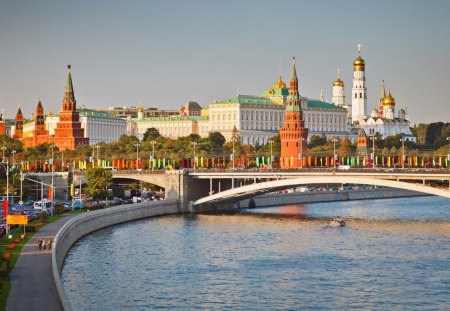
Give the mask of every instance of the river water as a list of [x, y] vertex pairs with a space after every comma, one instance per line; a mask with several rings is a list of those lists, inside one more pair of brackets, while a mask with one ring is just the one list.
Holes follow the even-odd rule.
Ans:
[[[87, 236], [75, 244], [67, 256], [62, 274], [63, 283], [74, 310], [152, 310], [159, 309], [182, 310], [317, 310], [325, 309], [348, 310], [448, 310], [450, 293], [450, 200], [436, 197], [408, 198], [292, 205], [259, 209], [245, 210], [238, 214], [218, 215], [171, 216], [141, 220], [103, 229]], [[336, 216], [344, 216], [347, 226], [334, 228], [329, 226], [330, 219]]]

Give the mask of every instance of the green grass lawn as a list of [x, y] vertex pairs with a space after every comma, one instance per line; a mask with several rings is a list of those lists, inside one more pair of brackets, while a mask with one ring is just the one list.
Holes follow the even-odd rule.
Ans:
[[[25, 236], [22, 240], [20, 238], [23, 233], [23, 226], [19, 226], [11, 230], [11, 235], [14, 236], [10, 239], [5, 235], [0, 238], [0, 255], [2, 260], [0, 266], [0, 310], [5, 310], [6, 304], [10, 289], [10, 284], [9, 273], [14, 267], [17, 261], [22, 248], [37, 231], [44, 226], [68, 215], [79, 214], [84, 213], [84, 210], [75, 210], [75, 211], [57, 215], [49, 216], [43, 225], [33, 232], [26, 232]], [[20, 240], [13, 249], [8, 249], [8, 246], [18, 239]], [[36, 224], [40, 222], [40, 219], [35, 219], [29, 224]], [[8, 260], [3, 259], [5, 255], [8, 257]]]

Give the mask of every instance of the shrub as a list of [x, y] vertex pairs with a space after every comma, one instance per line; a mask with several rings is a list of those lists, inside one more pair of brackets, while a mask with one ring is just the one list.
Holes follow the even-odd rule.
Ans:
[[42, 223], [45, 223], [47, 220], [49, 216], [47, 213], [48, 212], [40, 212], [38, 215], [38, 217]]
[[56, 203], [54, 206], [54, 208], [55, 214], [59, 215], [64, 213], [65, 212], [64, 205], [63, 203]]

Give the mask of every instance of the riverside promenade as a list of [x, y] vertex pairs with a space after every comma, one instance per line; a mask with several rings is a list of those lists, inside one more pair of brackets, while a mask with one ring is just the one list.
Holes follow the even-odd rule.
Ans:
[[17, 262], [14, 268], [10, 273], [11, 287], [6, 306], [6, 311], [21, 311], [25, 310], [32, 311], [38, 311], [42, 310], [51, 311], [61, 311], [63, 308], [55, 284], [52, 271], [52, 253], [48, 250], [39, 251], [37, 244], [38, 239], [54, 239], [55, 235], [64, 224], [77, 215], [73, 215], [65, 217], [47, 225], [41, 229], [26, 243], [22, 249]]

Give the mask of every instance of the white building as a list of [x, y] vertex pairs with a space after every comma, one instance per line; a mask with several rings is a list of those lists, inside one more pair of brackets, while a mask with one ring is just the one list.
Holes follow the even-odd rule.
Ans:
[[406, 140], [416, 142], [416, 138], [412, 133], [410, 128], [411, 126], [408, 115], [406, 113], [405, 109], [400, 109], [396, 118], [395, 114], [395, 107], [396, 103], [389, 90], [387, 95], [386, 95], [383, 81], [382, 89], [379, 104], [379, 108], [374, 108], [371, 113], [370, 117], [359, 121], [359, 127], [365, 130], [368, 136], [372, 136], [379, 132], [383, 139], [389, 136], [396, 135], [402, 135]]
[[[81, 126], [84, 130], [84, 137], [89, 137], [89, 144], [96, 144], [102, 142], [110, 143], [118, 140], [121, 135], [127, 134], [127, 121], [121, 118], [113, 117], [110, 113], [87, 109], [82, 106], [76, 110], [80, 113], [80, 118]], [[59, 121], [59, 116], [50, 114], [47, 115], [45, 120], [46, 128], [49, 132], [49, 135], [54, 135], [56, 126]]]

